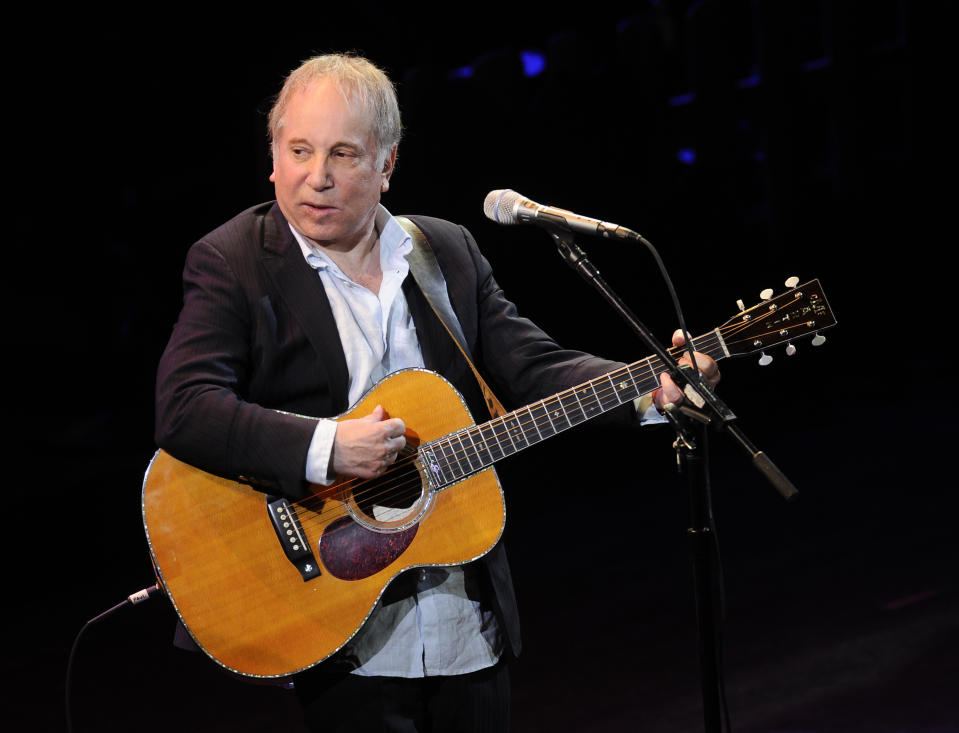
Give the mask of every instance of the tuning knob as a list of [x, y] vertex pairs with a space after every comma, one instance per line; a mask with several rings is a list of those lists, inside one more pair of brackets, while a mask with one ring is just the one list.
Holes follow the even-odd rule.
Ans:
[[797, 353], [797, 349], [792, 343], [788, 343], [785, 349], [786, 354], [789, 356], [793, 356]]
[[826, 342], [826, 337], [822, 336], [823, 335], [817, 333], [811, 341], [812, 346], [819, 346]]
[[770, 300], [773, 296], [774, 291], [768, 288], [763, 290], [760, 294], [760, 298], [765, 301], [766, 300]]
[[785, 282], [785, 286], [790, 289], [795, 288], [799, 283], [799, 278], [795, 276], [790, 276]]
[[762, 353], [759, 361], [759, 366], [767, 366], [773, 361], [773, 357], [767, 354]]

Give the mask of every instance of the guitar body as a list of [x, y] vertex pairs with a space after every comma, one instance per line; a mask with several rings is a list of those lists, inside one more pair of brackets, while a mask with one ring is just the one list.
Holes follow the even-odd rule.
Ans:
[[[363, 625], [390, 581], [404, 570], [414, 567], [461, 564], [481, 557], [497, 543], [505, 524], [505, 499], [492, 466], [438, 491], [431, 490], [418, 460], [406, 457], [402, 484], [413, 504], [394, 500], [385, 514], [368, 506], [381, 501], [363, 499], [396, 487], [385, 482], [347, 481], [330, 487], [314, 486], [314, 496], [291, 504], [304, 539], [318, 561], [319, 575], [306, 579], [286, 555], [271, 518], [266, 495], [245, 485], [209, 474], [158, 451], [144, 479], [142, 507], [147, 540], [159, 580], [182, 621], [202, 650], [228, 670], [251, 677], [282, 677], [309, 668], [339, 650]], [[364, 416], [379, 404], [406, 423], [408, 443], [415, 446], [474, 424], [462, 398], [445, 379], [429, 371], [414, 369], [395, 373], [380, 383], [340, 419]]]

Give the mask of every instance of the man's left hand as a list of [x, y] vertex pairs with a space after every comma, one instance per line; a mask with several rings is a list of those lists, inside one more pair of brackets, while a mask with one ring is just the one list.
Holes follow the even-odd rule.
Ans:
[[[677, 406], [683, 402], [684, 396], [682, 391], [668, 374], [664, 373], [660, 375], [661, 386], [654, 395], [654, 403], [661, 412], [669, 404]], [[699, 352], [694, 352], [696, 365], [705, 383], [710, 389], [714, 389], [721, 377], [717, 363], [710, 357]], [[686, 342], [681, 330], [676, 330], [672, 337], [672, 346], [677, 347], [683, 347]], [[689, 353], [685, 352], [678, 362], [681, 366], [690, 364]]]

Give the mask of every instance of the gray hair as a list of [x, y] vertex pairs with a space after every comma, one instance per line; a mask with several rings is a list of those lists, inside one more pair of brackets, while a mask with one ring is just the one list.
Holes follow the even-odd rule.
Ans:
[[400, 141], [402, 130], [399, 108], [394, 85], [384, 72], [365, 58], [350, 54], [327, 54], [313, 57], [305, 61], [288, 75], [281, 90], [277, 96], [269, 115], [268, 131], [271, 148], [275, 144], [283, 123], [283, 116], [293, 95], [316, 81], [327, 78], [332, 79], [344, 96], [352, 102], [356, 102], [365, 108], [371, 121], [371, 131], [381, 159]]

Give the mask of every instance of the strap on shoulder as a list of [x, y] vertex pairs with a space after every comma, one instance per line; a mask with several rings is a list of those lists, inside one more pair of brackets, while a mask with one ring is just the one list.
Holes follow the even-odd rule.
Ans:
[[432, 308], [460, 350], [476, 377], [491, 415], [495, 417], [503, 415], [506, 411], [481, 376], [471, 360], [461, 326], [453, 310], [441, 271], [431, 248], [423, 232], [416, 224], [406, 217], [394, 217], [412, 238], [413, 248], [407, 257], [411, 273]]

